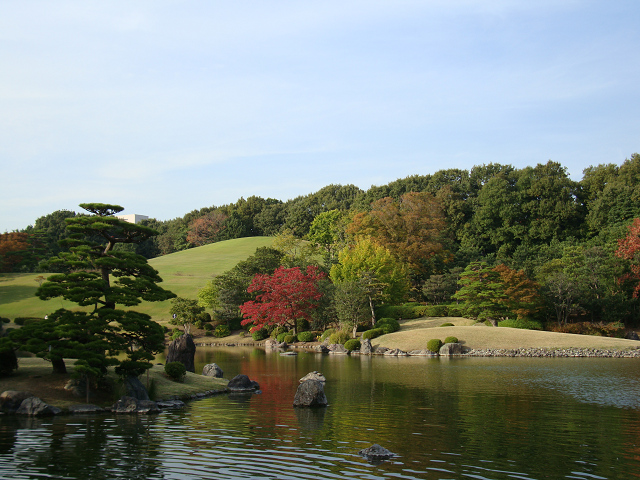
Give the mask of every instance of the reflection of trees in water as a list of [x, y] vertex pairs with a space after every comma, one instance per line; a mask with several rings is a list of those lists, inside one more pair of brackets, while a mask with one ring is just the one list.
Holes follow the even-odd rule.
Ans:
[[19, 465], [28, 465], [28, 470], [42, 475], [63, 478], [93, 479], [112, 478], [144, 479], [161, 477], [158, 445], [160, 440], [150, 433], [150, 426], [154, 421], [154, 417], [133, 415], [112, 417], [102, 416], [91, 416], [59, 417], [51, 419], [27, 418], [16, 417], [9, 424], [3, 419], [3, 445], [7, 437], [6, 433], [13, 434], [14, 442], [10, 449], [3, 449], [3, 454], [13, 454], [12, 467], [20, 470]]

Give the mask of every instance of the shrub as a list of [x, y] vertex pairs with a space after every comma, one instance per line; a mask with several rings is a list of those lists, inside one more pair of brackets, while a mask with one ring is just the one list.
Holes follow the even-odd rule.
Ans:
[[337, 331], [331, 327], [323, 332], [320, 338], [321, 341], [323, 341], [326, 339], [331, 335]]
[[[214, 330], [214, 328], [212, 324], [210, 323], [205, 323], [204, 325], [204, 329], [205, 331], [209, 331]], [[217, 326], [221, 326], [223, 325], [219, 325]], [[225, 326], [226, 328], [226, 325]], [[227, 328], [228, 330], [228, 327]]]
[[287, 329], [283, 326], [279, 325], [274, 328], [273, 329], [270, 334], [271, 337], [277, 339], [281, 342], [282, 340], [278, 339], [281, 334], [285, 334], [288, 333]]
[[507, 319], [499, 322], [498, 325], [499, 327], [503, 327], [523, 329], [536, 330], [543, 330], [541, 322], [533, 320], [523, 319]]
[[297, 335], [299, 341], [304, 342], [310, 342], [314, 341], [316, 336], [314, 332], [308, 331], [304, 331], [306, 332], [302, 332]]
[[382, 318], [376, 322], [376, 328], [381, 328], [385, 334], [393, 333], [399, 330], [400, 328], [398, 321], [393, 318]]
[[441, 340], [437, 339], [432, 339], [427, 342], [427, 349], [435, 353], [439, 352], [439, 351], [443, 344]]
[[424, 307], [423, 316], [436, 317], [443, 317], [448, 316], [448, 305], [430, 305]]
[[182, 336], [183, 332], [179, 330], [174, 330], [171, 336], [171, 340], [173, 341]]
[[454, 326], [454, 324], [449, 322], [446, 322], [442, 324], [441, 323], [440, 327], [445, 327]]
[[42, 319], [39, 317], [16, 317], [14, 320], [14, 324], [22, 326], [26, 324], [30, 324], [34, 322], [34, 321], [38, 321]]
[[579, 322], [563, 325], [552, 325], [550, 328], [551, 331], [563, 333], [570, 333], [588, 335], [604, 336], [622, 338], [624, 337], [625, 331], [624, 324], [621, 322], [615, 322], [607, 324], [601, 322], [597, 323], [585, 322]]
[[10, 376], [12, 372], [18, 368], [18, 363], [16, 354], [14, 348], [14, 344], [9, 339], [2, 337], [4, 338], [0, 338], [0, 377]]
[[344, 344], [344, 346], [347, 351], [351, 351], [358, 350], [360, 349], [361, 345], [360, 341], [357, 339], [348, 339]]
[[350, 339], [350, 334], [344, 331], [339, 331], [330, 335], [329, 339], [329, 343], [332, 344], [343, 344]]
[[447, 308], [448, 313], [447, 311], [448, 316], [453, 317], [464, 317], [465, 308], [463, 304], [457, 305], [459, 304], [454, 304], [452, 305], [448, 305]]
[[384, 334], [384, 332], [382, 328], [375, 328], [366, 331], [362, 333], [362, 339], [372, 339]]
[[164, 368], [165, 372], [168, 376], [176, 381], [183, 381], [186, 374], [186, 367], [180, 362], [168, 362]]
[[266, 339], [268, 337], [268, 333], [266, 329], [261, 328], [251, 333], [253, 340], [258, 341]]
[[284, 341], [289, 344], [295, 343], [297, 340], [297, 336], [292, 334], [288, 334], [284, 337]]
[[213, 333], [214, 337], [220, 338], [228, 336], [232, 333], [227, 325], [218, 325], [215, 329]]
[[444, 344], [451, 343], [458, 343], [458, 338], [454, 336], [448, 336], [450, 337], [446, 337], [444, 341]]

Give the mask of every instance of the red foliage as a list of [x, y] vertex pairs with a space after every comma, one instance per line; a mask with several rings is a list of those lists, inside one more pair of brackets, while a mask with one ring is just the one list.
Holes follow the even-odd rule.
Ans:
[[630, 279], [637, 283], [635, 285], [633, 296], [637, 298], [640, 294], [640, 264], [637, 263], [637, 254], [640, 250], [640, 218], [636, 218], [629, 227], [629, 232], [625, 238], [618, 240], [618, 248], [616, 252], [616, 255], [621, 258], [627, 259], [632, 261], [631, 269], [631, 273], [624, 276], [624, 278]]
[[12, 272], [14, 268], [23, 259], [22, 252], [26, 253], [29, 247], [28, 240], [28, 234], [23, 232], [11, 232], [9, 233], [0, 234], [0, 271], [7, 272]]
[[326, 275], [313, 266], [307, 267], [306, 273], [302, 272], [299, 267], [285, 268], [281, 266], [276, 269], [272, 275], [264, 274], [257, 274], [248, 288], [247, 292], [263, 292], [257, 295], [256, 300], [244, 303], [240, 308], [244, 318], [242, 325], [253, 324], [252, 331], [267, 325], [278, 325], [289, 326], [295, 330], [297, 319], [311, 320], [311, 313], [318, 305], [318, 301], [322, 296], [317, 287], [317, 282]]

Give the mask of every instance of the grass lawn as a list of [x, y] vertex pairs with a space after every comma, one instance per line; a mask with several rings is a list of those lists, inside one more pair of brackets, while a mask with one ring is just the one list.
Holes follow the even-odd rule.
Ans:
[[[12, 390], [29, 391], [47, 403], [64, 409], [74, 404], [81, 404], [86, 402], [85, 397], [77, 397], [63, 388], [72, 376], [74, 359], [66, 361], [68, 374], [54, 374], [50, 363], [36, 357], [19, 358], [19, 369], [11, 376], [0, 380], [0, 391]], [[228, 380], [202, 376], [188, 372], [183, 383], [177, 383], [164, 375], [164, 367], [160, 365], [154, 365], [149, 372], [149, 380], [154, 382], [156, 391], [156, 399], [167, 399], [173, 396], [181, 396], [194, 394], [212, 390], [225, 390]], [[113, 405], [125, 392], [122, 388], [117, 386], [111, 393], [100, 392], [94, 397], [90, 398], [90, 403], [105, 407]], [[115, 382], [117, 378], [116, 374], [111, 373], [108, 378]], [[146, 385], [147, 377], [144, 373], [139, 379]]]
[[[442, 318], [425, 318], [400, 322], [402, 328], [397, 332], [379, 337], [371, 341], [373, 345], [378, 345], [390, 348], [398, 348], [405, 351], [418, 350], [424, 349], [429, 339], [438, 339], [443, 340], [449, 336], [456, 336], [464, 346], [474, 349], [497, 349], [542, 348], [554, 349], [571, 348], [586, 348], [615, 349], [620, 350], [640, 347], [640, 342], [633, 340], [585, 335], [580, 335], [530, 330], [502, 327], [490, 327], [483, 325], [470, 326], [475, 322], [469, 319], [444, 317]], [[440, 327], [444, 322], [454, 323], [454, 327]]]
[[[163, 279], [161, 286], [183, 297], [195, 299], [199, 289], [215, 276], [228, 270], [254, 253], [256, 248], [272, 245], [273, 237], [249, 237], [220, 242], [152, 259], [148, 263], [157, 270]], [[75, 309], [78, 305], [59, 298], [47, 301], [43, 301], [34, 296], [39, 284], [36, 279], [40, 274], [47, 278], [48, 274], [35, 273], [31, 274], [0, 274], [0, 316], [13, 319], [17, 317], [42, 317], [60, 308]], [[164, 325], [169, 318], [170, 301], [152, 303], [144, 302], [133, 310], [151, 315], [153, 319]], [[5, 325], [5, 327], [12, 327], [15, 325]]]

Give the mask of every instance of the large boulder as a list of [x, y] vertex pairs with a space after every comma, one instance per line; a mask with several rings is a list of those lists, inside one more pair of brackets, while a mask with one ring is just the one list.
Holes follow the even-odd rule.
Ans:
[[319, 381], [323, 383], [326, 382], [326, 379], [322, 373], [315, 371], [309, 373], [299, 380], [300, 384], [306, 381], [311, 380]]
[[624, 338], [627, 339], [636, 340], [640, 340], [640, 338], [636, 332], [634, 331], [630, 331], [626, 333]]
[[33, 396], [23, 400], [18, 409], [15, 413], [18, 415], [37, 416], [47, 416], [56, 415], [61, 413], [61, 409], [49, 405], [38, 398]]
[[127, 392], [127, 396], [135, 398], [138, 400], [150, 400], [148, 393], [145, 387], [142, 383], [137, 377], [133, 376], [127, 376], [123, 382]]
[[372, 347], [370, 339], [366, 338], [368, 339], [362, 339], [361, 342], [360, 353], [364, 355], [371, 355], [372, 353]]
[[309, 380], [302, 382], [298, 387], [294, 398], [293, 407], [319, 407], [326, 406], [328, 403], [324, 390], [324, 383], [316, 380]]
[[264, 345], [266, 350], [267, 349], [271, 349], [286, 348], [288, 346], [286, 342], [278, 342], [276, 339], [270, 338], [266, 340]]
[[349, 352], [344, 346], [345, 345], [337, 344], [333, 344], [328, 346], [329, 352], [331, 354], [342, 354], [346, 355], [350, 353]]
[[195, 367], [194, 360], [196, 347], [190, 334], [184, 334], [183, 335], [172, 341], [169, 346], [166, 361], [168, 363], [177, 361], [183, 363], [187, 371], [195, 373]]
[[3, 392], [0, 396], [0, 412], [11, 414], [15, 413], [18, 409], [23, 401], [28, 398], [33, 397], [32, 393], [25, 391], [21, 391], [9, 390]]
[[204, 366], [203, 369], [202, 375], [205, 376], [213, 377], [218, 378], [222, 378], [223, 376], [223, 371], [217, 364], [213, 363]]
[[127, 396], [123, 396], [112, 406], [111, 411], [114, 413], [130, 413], [153, 414], [161, 412], [156, 403], [150, 400], [139, 400], [135, 398]]
[[465, 353], [463, 345], [459, 343], [447, 343], [442, 346], [438, 352], [440, 356], [445, 356], [460, 355]]
[[229, 381], [227, 387], [230, 391], [235, 392], [248, 392], [257, 390], [260, 388], [258, 383], [254, 381], [250, 380], [248, 376], [241, 374], [239, 374]]

